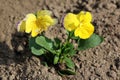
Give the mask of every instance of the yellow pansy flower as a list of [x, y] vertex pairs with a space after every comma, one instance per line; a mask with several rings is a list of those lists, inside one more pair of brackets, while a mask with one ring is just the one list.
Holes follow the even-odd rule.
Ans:
[[42, 11], [38, 11], [36, 15], [31, 13], [26, 16], [25, 20], [21, 21], [19, 25], [18, 26], [18, 31], [23, 31], [21, 32], [25, 31], [27, 33], [31, 33], [31, 36], [34, 37], [41, 33], [42, 32], [48, 29], [48, 27], [53, 25], [57, 23], [57, 20], [52, 18], [51, 15], [51, 11], [45, 10], [40, 10]]
[[90, 37], [93, 33], [94, 31], [94, 27], [91, 23], [92, 19], [92, 16], [90, 12], [86, 12], [82, 11], [80, 13], [76, 15], [77, 14], [69, 13], [67, 14], [64, 19], [64, 27], [69, 31], [74, 31], [74, 35], [77, 36], [78, 36], [82, 39], [86, 39]]

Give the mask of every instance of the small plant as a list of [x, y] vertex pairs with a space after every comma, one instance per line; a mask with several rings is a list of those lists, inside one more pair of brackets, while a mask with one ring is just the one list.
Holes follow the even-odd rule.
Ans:
[[[78, 14], [68, 13], [64, 18], [63, 24], [66, 30], [67, 34], [67, 40], [66, 38], [65, 42], [61, 42], [60, 39], [56, 38], [52, 39], [52, 40], [44, 36], [43, 32], [47, 30], [50, 26], [57, 24], [57, 19], [51, 18], [52, 12], [48, 10], [41, 10], [34, 14], [28, 14], [25, 19], [22, 20], [18, 26], [18, 31], [22, 32], [31, 33], [31, 37], [29, 39], [29, 47], [34, 55], [39, 56], [43, 55], [49, 63], [56, 65], [59, 67], [59, 73], [62, 74], [75, 74], [75, 66], [73, 60], [72, 62], [72, 58], [79, 50], [83, 50], [91, 48], [96, 46], [100, 44], [103, 40], [103, 38], [94, 33], [94, 27], [91, 22], [92, 20], [92, 16], [90, 12], [86, 12], [82, 11], [79, 13]], [[70, 42], [70, 40], [75, 40], [77, 45], [78, 45], [77, 48], [75, 48], [73, 43]]]

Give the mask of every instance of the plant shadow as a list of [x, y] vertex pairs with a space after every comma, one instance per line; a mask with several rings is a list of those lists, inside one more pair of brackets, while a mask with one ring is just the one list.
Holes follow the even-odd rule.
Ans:
[[12, 58], [16, 64], [18, 64], [23, 63], [27, 60], [25, 59], [30, 60], [33, 56], [39, 59], [41, 63], [41, 65], [45, 66], [47, 63], [47, 65], [52, 67], [54, 66], [50, 63], [52, 62], [45, 57], [49, 55], [45, 55], [37, 56], [32, 54], [30, 49], [29, 48], [29, 43], [28, 45], [29, 39], [29, 35], [24, 33], [17, 32], [13, 34], [12, 33], [12, 38], [11, 42], [13, 49], [13, 51], [11, 51], [15, 54], [14, 55]]
[[16, 33], [12, 34], [12, 38], [11, 43], [13, 48], [14, 56], [14, 61], [17, 63], [23, 62], [27, 59], [25, 58], [31, 58], [32, 54], [30, 52], [28, 44], [28, 35], [23, 33], [18, 32], [14, 32]]
[[28, 39], [26, 34], [22, 34], [17, 32], [13, 34], [12, 33], [11, 46], [12, 44], [12, 49], [10, 49], [10, 47], [6, 44], [5, 40], [4, 42], [0, 42], [0, 65], [9, 65], [13, 63], [17, 64], [24, 63], [24, 60], [25, 62], [26, 58], [29, 58], [33, 55], [29, 52], [27, 40]]
[[6, 43], [4, 42], [0, 42], [0, 65], [7, 65], [12, 62], [14, 62], [10, 60], [13, 58], [13, 51], [11, 50], [10, 49]]

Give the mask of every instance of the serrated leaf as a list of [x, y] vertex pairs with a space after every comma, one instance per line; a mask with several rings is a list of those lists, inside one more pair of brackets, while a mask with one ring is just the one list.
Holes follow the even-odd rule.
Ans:
[[67, 67], [71, 69], [74, 69], [75, 66], [72, 60], [70, 59], [72, 58], [65, 57], [65, 59], [64, 59]]
[[45, 49], [44, 49], [37, 44], [35, 42], [36, 37], [33, 38], [32, 36], [29, 40], [29, 48], [30, 48], [32, 53], [35, 55], [39, 56], [45, 53]]
[[78, 50], [83, 50], [94, 47], [98, 45], [102, 42], [103, 42], [103, 38], [96, 34], [94, 34], [88, 39], [80, 39], [80, 40], [78, 44]]
[[53, 49], [53, 42], [49, 39], [44, 36], [39, 36], [37, 37], [35, 42], [40, 46], [44, 48], [54, 54], [56, 53]]

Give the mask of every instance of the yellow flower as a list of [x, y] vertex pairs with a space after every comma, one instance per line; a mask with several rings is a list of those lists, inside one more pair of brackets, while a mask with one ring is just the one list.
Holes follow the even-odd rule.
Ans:
[[57, 20], [52, 18], [51, 15], [51, 11], [45, 10], [40, 10], [42, 11], [38, 11], [36, 15], [31, 13], [27, 15], [25, 19], [23, 21], [22, 20], [18, 26], [18, 31], [24, 32], [25, 30], [26, 33], [30, 33], [31, 31], [31, 36], [34, 37], [41, 33], [42, 32], [48, 29], [48, 27], [53, 25], [57, 23]]
[[93, 33], [94, 31], [94, 27], [91, 23], [92, 19], [92, 16], [90, 12], [86, 12], [82, 11], [80, 13], [76, 15], [72, 13], [69, 13], [65, 16], [64, 21], [64, 27], [69, 31], [74, 31], [74, 35], [77, 36], [78, 36], [82, 39], [86, 39], [90, 37]]

